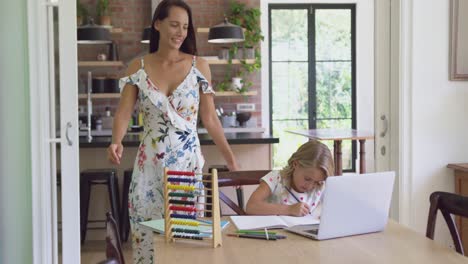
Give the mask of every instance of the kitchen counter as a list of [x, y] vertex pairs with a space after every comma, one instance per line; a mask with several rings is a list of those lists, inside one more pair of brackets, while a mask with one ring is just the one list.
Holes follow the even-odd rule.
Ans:
[[[279, 139], [269, 135], [265, 135], [264, 133], [225, 133], [225, 137], [230, 145], [249, 144], [270, 144], [279, 143]], [[87, 137], [80, 137], [80, 148], [93, 148], [108, 147], [111, 141], [111, 136], [94, 136], [91, 142], [88, 142]], [[139, 146], [140, 140], [140, 135], [136, 134], [126, 135], [122, 142], [125, 147], [135, 147]], [[210, 135], [209, 134], [199, 134], [200, 145], [215, 145]]]

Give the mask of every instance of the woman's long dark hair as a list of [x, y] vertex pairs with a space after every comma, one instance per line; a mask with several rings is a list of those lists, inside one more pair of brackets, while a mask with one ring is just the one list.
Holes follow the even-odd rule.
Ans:
[[195, 31], [193, 25], [191, 8], [182, 0], [164, 0], [160, 2], [155, 11], [153, 17], [151, 27], [149, 52], [152, 53], [157, 51], [159, 47], [159, 42], [160, 36], [159, 32], [155, 30], [154, 25], [157, 20], [162, 20], [168, 17], [169, 13], [171, 7], [176, 6], [184, 9], [187, 11], [189, 20], [188, 23], [187, 35], [185, 39], [180, 48], [181, 51], [192, 55], [196, 55], [197, 51], [196, 46]]

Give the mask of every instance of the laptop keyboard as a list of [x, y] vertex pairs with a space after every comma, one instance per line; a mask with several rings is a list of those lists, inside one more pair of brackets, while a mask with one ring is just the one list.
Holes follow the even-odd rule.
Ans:
[[316, 235], [318, 234], [318, 227], [317, 229], [305, 230], [303, 231], [314, 235]]

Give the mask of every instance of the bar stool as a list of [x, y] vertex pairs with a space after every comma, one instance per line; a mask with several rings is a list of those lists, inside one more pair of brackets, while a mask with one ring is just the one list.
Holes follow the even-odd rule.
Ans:
[[59, 171], [61, 170], [57, 171], [56, 178], [56, 186], [60, 188], [61, 186], [61, 171]]
[[89, 169], [81, 172], [80, 177], [80, 198], [81, 220], [81, 243], [84, 243], [86, 235], [88, 222], [105, 222], [105, 220], [88, 220], [88, 214], [90, 198], [91, 188], [94, 185], [107, 185], [110, 202], [111, 210], [112, 213], [115, 217], [116, 222], [119, 223], [119, 219], [118, 218], [120, 209], [119, 202], [119, 198], [118, 183], [117, 174], [115, 169]]
[[[59, 189], [61, 193], [61, 172], [59, 169], [56, 174], [56, 185], [57, 189], [56, 191], [57, 197], [56, 202], [57, 200], [57, 208], [60, 207], [60, 204], [58, 203], [61, 196], [60, 194], [59, 196]], [[57, 210], [57, 226], [58, 230], [62, 230], [62, 223], [61, 219], [62, 219], [60, 212], [61, 214], [61, 210]]]
[[128, 240], [130, 228], [129, 213], [128, 201], [129, 191], [130, 184], [132, 179], [133, 169], [128, 169], [124, 171], [124, 174], [122, 196], [121, 219], [120, 217], [121, 223], [121, 230], [120, 232], [122, 236], [121, 237], [122, 241], [126, 242]]

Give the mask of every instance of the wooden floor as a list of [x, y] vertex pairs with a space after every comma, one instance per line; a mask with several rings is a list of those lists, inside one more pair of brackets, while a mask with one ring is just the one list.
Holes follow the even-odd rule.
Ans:
[[[105, 241], [89, 240], [84, 243], [81, 247], [81, 264], [94, 264], [106, 259], [105, 258]], [[130, 241], [123, 243], [123, 252], [125, 259], [126, 264], [132, 264], [132, 251], [131, 242]]]

